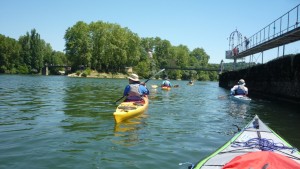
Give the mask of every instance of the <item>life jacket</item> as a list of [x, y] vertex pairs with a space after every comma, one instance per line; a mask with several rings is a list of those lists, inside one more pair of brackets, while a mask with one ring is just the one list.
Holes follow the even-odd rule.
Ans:
[[128, 101], [138, 101], [142, 100], [142, 96], [141, 98], [142, 94], [139, 92], [139, 88], [140, 84], [131, 84], [129, 85], [130, 87], [130, 92], [129, 90], [128, 95], [126, 99]]
[[164, 81], [162, 86], [170, 86], [170, 82], [168, 81]]
[[245, 95], [246, 94], [245, 87], [242, 85], [238, 85], [238, 87], [235, 91], [235, 95]]

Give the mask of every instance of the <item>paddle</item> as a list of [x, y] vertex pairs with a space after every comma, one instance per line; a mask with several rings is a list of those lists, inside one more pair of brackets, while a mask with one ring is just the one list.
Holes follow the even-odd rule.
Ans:
[[148, 79], [143, 83], [146, 83], [152, 78], [158, 74], [164, 71], [166, 69], [162, 69]]
[[116, 103], [125, 97], [126, 96], [122, 96], [122, 97], [115, 101], [115, 103]]
[[[145, 84], [155, 76], [164, 71], [166, 69], [162, 69], [155, 74], [146, 80], [144, 83]], [[116, 103], [125, 97], [126, 96], [123, 96], [116, 101], [114, 102]]]

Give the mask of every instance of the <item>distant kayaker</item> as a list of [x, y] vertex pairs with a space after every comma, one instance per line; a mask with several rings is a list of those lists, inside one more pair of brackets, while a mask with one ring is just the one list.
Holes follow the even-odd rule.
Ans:
[[168, 77], [166, 77], [164, 81], [163, 81], [161, 86], [163, 87], [164, 86], [171, 87], [171, 82], [170, 82]]
[[192, 85], [193, 83], [193, 81], [191, 79], [188, 83], [188, 85]]
[[145, 83], [140, 83], [139, 76], [136, 74], [131, 74], [129, 78], [128, 76], [129, 82], [129, 84], [125, 87], [124, 92], [124, 96], [126, 96], [126, 101], [138, 101], [142, 100], [142, 97], [148, 95], [149, 95], [149, 91], [146, 87]]
[[231, 95], [248, 95], [248, 88], [245, 86], [246, 84], [244, 80], [245, 79], [240, 79], [238, 82], [238, 84], [232, 87], [231, 90]]

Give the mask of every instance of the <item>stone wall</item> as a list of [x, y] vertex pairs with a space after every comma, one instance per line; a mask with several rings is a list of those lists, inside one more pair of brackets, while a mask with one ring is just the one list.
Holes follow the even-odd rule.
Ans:
[[219, 78], [219, 86], [224, 88], [229, 89], [238, 82], [239, 79], [244, 79], [249, 90], [249, 96], [261, 97], [279, 100], [300, 104], [300, 54], [285, 56], [269, 62], [265, 64], [258, 65], [250, 68], [241, 70], [222, 73]]

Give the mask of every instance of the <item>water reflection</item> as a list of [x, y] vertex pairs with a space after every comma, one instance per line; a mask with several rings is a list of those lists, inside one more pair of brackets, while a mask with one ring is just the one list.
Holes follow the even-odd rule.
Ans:
[[129, 119], [121, 123], [115, 124], [114, 131], [114, 135], [115, 137], [112, 142], [119, 145], [127, 146], [131, 146], [135, 145], [140, 141], [139, 134], [139, 130], [143, 129], [146, 125], [145, 121], [144, 121], [148, 116], [147, 112], [144, 113], [140, 115], [140, 116]]
[[241, 118], [246, 119], [244, 118], [250, 115], [247, 115], [247, 113], [250, 109], [249, 103], [244, 103], [233, 100], [229, 100], [229, 104], [228, 105], [229, 109], [228, 110], [228, 114], [235, 118]]

